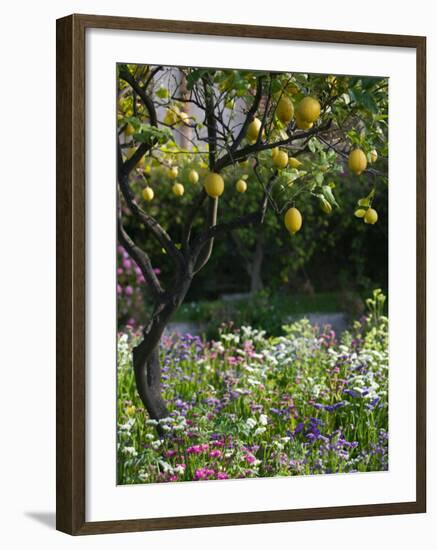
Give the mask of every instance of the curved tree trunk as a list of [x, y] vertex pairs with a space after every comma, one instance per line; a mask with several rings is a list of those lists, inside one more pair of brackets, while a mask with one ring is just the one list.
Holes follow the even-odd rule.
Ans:
[[[159, 354], [159, 347], [162, 335], [172, 316], [182, 303], [191, 284], [191, 277], [186, 275], [180, 284], [171, 295], [165, 297], [156, 305], [150, 322], [144, 331], [144, 338], [133, 350], [133, 365], [137, 390], [140, 397], [151, 419], [159, 420], [168, 416], [168, 410], [162, 395], [161, 380], [161, 370]], [[158, 427], [158, 432], [163, 435], [162, 431]]]
[[161, 371], [159, 355], [159, 342], [146, 357], [141, 352], [141, 348], [142, 344], [147, 342], [145, 339], [141, 344], [133, 350], [133, 362], [136, 384], [139, 395], [151, 418], [158, 420], [167, 416], [168, 412], [166, 405], [162, 396], [161, 383]]

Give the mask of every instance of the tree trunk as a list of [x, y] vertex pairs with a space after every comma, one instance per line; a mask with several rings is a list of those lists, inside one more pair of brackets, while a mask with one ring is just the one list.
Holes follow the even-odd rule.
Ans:
[[[144, 339], [133, 350], [133, 365], [137, 390], [140, 397], [151, 419], [159, 420], [168, 416], [168, 410], [162, 395], [161, 380], [161, 370], [159, 354], [159, 347], [162, 335], [172, 316], [181, 305], [191, 284], [191, 277], [186, 276], [182, 282], [172, 294], [164, 298], [156, 305], [150, 322], [144, 331]], [[158, 431], [160, 435], [164, 435], [158, 425]]]
[[251, 265], [250, 273], [251, 285], [250, 293], [255, 293], [261, 291], [263, 288], [263, 283], [261, 273], [264, 254], [264, 239], [262, 233], [260, 232], [257, 239], [256, 247]]

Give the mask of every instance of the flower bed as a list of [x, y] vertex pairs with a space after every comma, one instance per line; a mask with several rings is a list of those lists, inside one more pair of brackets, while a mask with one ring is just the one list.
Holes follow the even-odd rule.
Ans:
[[169, 336], [162, 341], [161, 354], [164, 395], [170, 411], [169, 417], [160, 421], [165, 437], [158, 436], [155, 420], [149, 419], [136, 393], [131, 361], [131, 349], [140, 336], [132, 330], [119, 335], [118, 348], [118, 483], [123, 484], [319, 474], [386, 470], [388, 466], [388, 324], [387, 318], [370, 316], [356, 323], [351, 331], [343, 333], [340, 339], [329, 328], [317, 329], [304, 320], [285, 327], [282, 336], [268, 338], [263, 331], [244, 326], [239, 329], [223, 329], [217, 341], [205, 341], [189, 334]]

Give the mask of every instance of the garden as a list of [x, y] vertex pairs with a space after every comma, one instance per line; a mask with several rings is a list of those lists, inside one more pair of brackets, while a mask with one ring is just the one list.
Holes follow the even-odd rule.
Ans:
[[117, 68], [118, 101], [117, 124], [118, 147], [117, 344], [117, 484], [173, 482], [383, 471], [388, 470], [388, 167], [388, 81], [379, 78], [119, 64]]

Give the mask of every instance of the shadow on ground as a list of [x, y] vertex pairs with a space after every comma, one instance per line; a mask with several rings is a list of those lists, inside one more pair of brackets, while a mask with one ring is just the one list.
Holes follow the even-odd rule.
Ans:
[[24, 513], [27, 517], [32, 519], [50, 528], [55, 529], [56, 523], [56, 516], [55, 512], [43, 512], [29, 511]]

